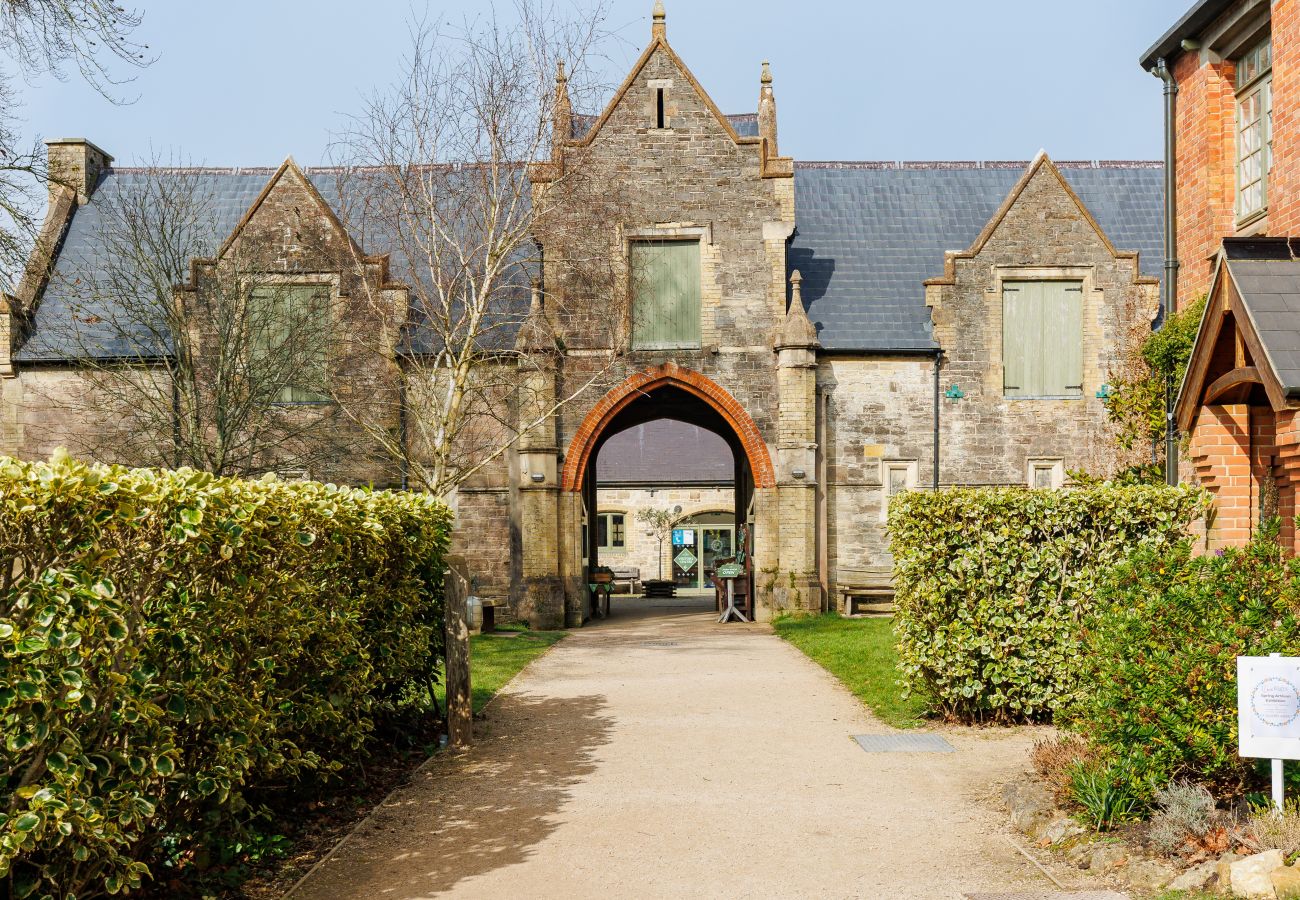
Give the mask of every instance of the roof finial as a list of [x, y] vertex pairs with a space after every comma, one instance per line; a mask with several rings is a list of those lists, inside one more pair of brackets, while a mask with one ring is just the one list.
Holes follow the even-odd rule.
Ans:
[[559, 59], [557, 62], [556, 84], [563, 84], [567, 83], [567, 77], [565, 69], [565, 63], [563, 59]]
[[652, 26], [652, 37], [657, 38], [664, 38], [666, 34], [666, 15], [662, 0], [656, 0], [653, 10], [652, 17], [653, 21]]
[[563, 146], [572, 139], [572, 108], [567, 88], [567, 77], [563, 60], [557, 60], [557, 67], [555, 97], [553, 112], [552, 156], [553, 162], [562, 162]]
[[796, 306], [802, 308], [801, 288], [802, 276], [798, 269], [794, 269], [789, 276], [789, 280], [791, 287], [792, 297], [791, 310]]
[[777, 136], [777, 124], [776, 107], [772, 82], [772, 76], [769, 62], [765, 60], [762, 65], [760, 92], [758, 111], [759, 137], [765, 139], [766, 148], [765, 153], [768, 158], [778, 157]]

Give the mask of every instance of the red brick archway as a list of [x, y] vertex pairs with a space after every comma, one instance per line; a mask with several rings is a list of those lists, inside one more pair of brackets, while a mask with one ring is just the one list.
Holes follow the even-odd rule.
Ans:
[[706, 376], [669, 362], [631, 376], [599, 400], [587, 414], [571, 441], [565, 460], [561, 483], [562, 490], [581, 491], [592, 452], [608, 424], [627, 406], [657, 388], [670, 385], [687, 392], [708, 403], [732, 428], [746, 454], [755, 488], [770, 488], [776, 486], [774, 471], [766, 444], [749, 414], [728, 392]]

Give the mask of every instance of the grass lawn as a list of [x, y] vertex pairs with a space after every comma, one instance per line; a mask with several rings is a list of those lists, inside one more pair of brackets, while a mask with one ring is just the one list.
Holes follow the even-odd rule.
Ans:
[[819, 616], [784, 617], [773, 623], [775, 631], [840, 680], [881, 719], [888, 724], [900, 728], [917, 727], [926, 709], [924, 702], [916, 697], [904, 698], [898, 680], [898, 660], [891, 618], [848, 619], [833, 613]]
[[[471, 679], [473, 707], [475, 713], [480, 712], [498, 691], [529, 663], [567, 635], [562, 631], [531, 631], [506, 625], [495, 634], [475, 634], [470, 637]], [[438, 704], [445, 708], [445, 686], [438, 687]]]

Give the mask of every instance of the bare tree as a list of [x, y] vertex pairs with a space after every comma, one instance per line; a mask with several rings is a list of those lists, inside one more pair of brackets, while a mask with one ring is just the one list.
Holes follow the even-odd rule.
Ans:
[[[604, 6], [567, 18], [545, 0], [519, 0], [507, 25], [493, 15], [452, 30], [417, 24], [402, 78], [391, 90], [371, 97], [338, 145], [343, 221], [364, 247], [391, 251], [395, 276], [409, 285], [408, 325], [401, 351], [406, 380], [401, 434], [381, 430], [374, 436], [404, 467], [414, 485], [442, 494], [499, 459], [521, 435], [599, 380], [624, 344], [616, 333], [626, 321], [619, 308], [613, 223], [619, 222], [620, 192], [587, 176], [582, 149], [570, 145], [573, 103], [592, 103], [603, 89], [593, 64], [603, 40]], [[557, 388], [546, 371], [572, 334], [564, 298], [600, 298], [605, 340], [603, 362]], [[529, 165], [560, 163], [540, 190], [530, 176]], [[566, 241], [553, 241], [556, 209], [565, 210]], [[547, 284], [541, 283], [543, 246]]]
[[[116, 3], [99, 0], [0, 0], [0, 54], [9, 58], [21, 76], [30, 79], [45, 72], [63, 79], [66, 65], [73, 65], [87, 82], [111, 102], [123, 102], [115, 90], [132, 79], [118, 73], [150, 64], [148, 48], [132, 39], [142, 20], [141, 14]], [[39, 142], [24, 146], [14, 112], [18, 105], [11, 74], [0, 67], [0, 283], [15, 280], [37, 235], [39, 225], [37, 188], [49, 178]]]
[[671, 534], [679, 516], [678, 511], [666, 508], [647, 507], [638, 511], [636, 517], [650, 532], [657, 541], [658, 545], [658, 577], [661, 581], [663, 577], [663, 544]]
[[[96, 242], [78, 257], [64, 260], [45, 301], [65, 307], [52, 313], [42, 328], [77, 366], [83, 389], [50, 398], [88, 425], [72, 437], [78, 451], [113, 461], [190, 467], [219, 474], [256, 474], [267, 470], [335, 473], [342, 458], [357, 459], [356, 429], [339, 411], [327, 387], [333, 373], [347, 367], [330, 336], [334, 286], [288, 270], [269, 259], [279, 251], [248, 240], [222, 243], [224, 227], [212, 213], [217, 200], [202, 169], [155, 166], [119, 175], [121, 183], [96, 197]], [[319, 260], [321, 253], [307, 247], [305, 255]]]

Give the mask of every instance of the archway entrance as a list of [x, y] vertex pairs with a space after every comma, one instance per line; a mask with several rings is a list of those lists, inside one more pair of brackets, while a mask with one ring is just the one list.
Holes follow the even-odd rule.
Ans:
[[[744, 587], [747, 607], [753, 608], [756, 490], [774, 486], [775, 480], [768, 450], [751, 418], [729, 394], [708, 378], [670, 363], [632, 377], [597, 403], [577, 431], [566, 456], [562, 487], [579, 495], [578, 515], [584, 584], [594, 568], [602, 565], [601, 544], [608, 543], [612, 521], [600, 516], [596, 462], [603, 447], [613, 437], [636, 426], [664, 419], [687, 423], [721, 437], [732, 456], [732, 493], [730, 521], [684, 523], [673, 537], [681, 541], [667, 578], [686, 586], [691, 580], [696, 589], [707, 586], [699, 541], [707, 539], [710, 547], [717, 544], [742, 559], [746, 572]], [[710, 562], [728, 558], [714, 548]], [[590, 617], [590, 607], [583, 603], [583, 619]]]

